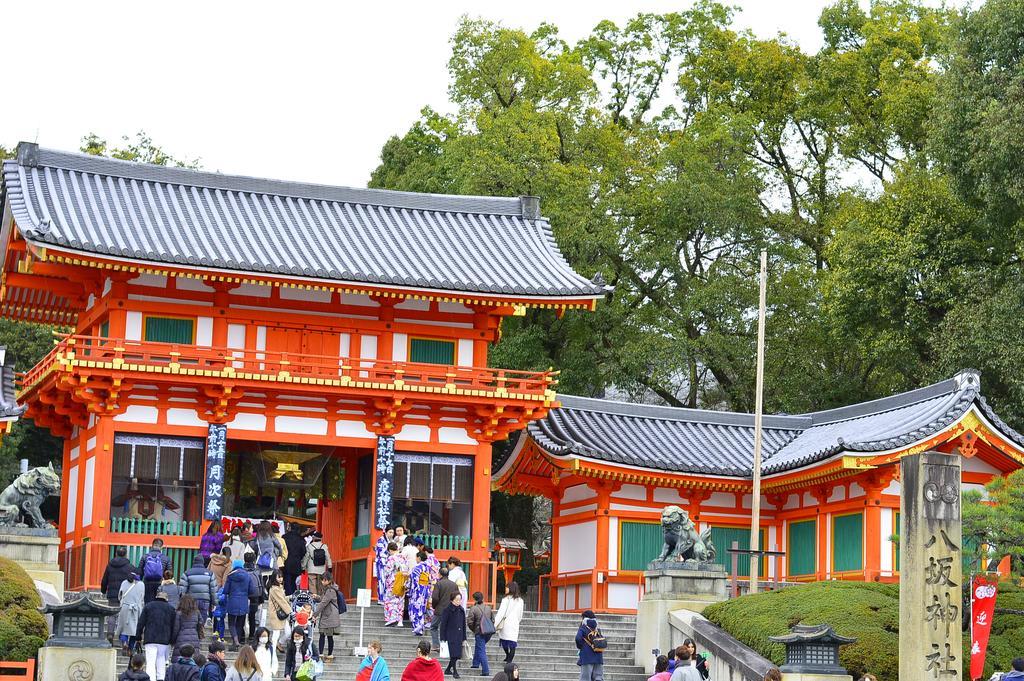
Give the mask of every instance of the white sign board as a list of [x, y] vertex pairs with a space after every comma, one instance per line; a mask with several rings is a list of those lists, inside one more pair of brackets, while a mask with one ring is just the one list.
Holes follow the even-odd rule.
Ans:
[[362, 608], [371, 607], [371, 589], [358, 589], [356, 606]]

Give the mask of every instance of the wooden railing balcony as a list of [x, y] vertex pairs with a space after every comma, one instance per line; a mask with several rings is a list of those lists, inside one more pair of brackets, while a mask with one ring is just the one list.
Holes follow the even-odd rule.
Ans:
[[550, 402], [555, 398], [554, 387], [557, 383], [557, 371], [535, 372], [372, 359], [336, 357], [310, 354], [236, 349], [195, 345], [119, 339], [80, 335], [68, 335], [61, 338], [50, 353], [33, 368], [18, 377], [22, 392], [30, 390], [55, 371], [98, 370], [115, 374], [175, 374], [224, 380], [293, 383], [372, 389], [490, 396], [507, 399]]

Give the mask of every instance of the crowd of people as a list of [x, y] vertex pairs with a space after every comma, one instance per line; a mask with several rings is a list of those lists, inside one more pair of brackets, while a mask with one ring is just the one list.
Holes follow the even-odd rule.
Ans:
[[[254, 525], [248, 521], [224, 535], [218, 522], [212, 522], [201, 539], [200, 550], [189, 569], [175, 577], [162, 540], [155, 538], [148, 553], [135, 566], [128, 560], [126, 547], [117, 548], [105, 571], [100, 585], [110, 604], [119, 607], [118, 618], [108, 620], [108, 637], [119, 640], [124, 654], [132, 658], [123, 678], [138, 681], [144, 676], [152, 681], [226, 681], [237, 677], [246, 681], [268, 681], [273, 678], [296, 679], [305, 664], [305, 672], [322, 670], [322, 664], [333, 660], [334, 640], [347, 607], [345, 596], [333, 579], [333, 561], [319, 531], [302, 532], [293, 524], [282, 535], [277, 524], [266, 521]], [[198, 652], [206, 627], [211, 627], [215, 637], [208, 657]], [[234, 667], [227, 669], [223, 662], [223, 650], [239, 651]], [[319, 646], [312, 639], [319, 633]]]
[[[435, 653], [448, 660], [445, 672], [459, 679], [459, 662], [464, 658], [471, 658], [470, 668], [485, 676], [491, 675], [487, 646], [493, 635], [498, 635], [501, 648], [505, 653], [505, 663], [512, 663], [518, 643], [519, 629], [524, 609], [518, 586], [513, 581], [508, 585], [507, 592], [496, 615], [485, 605], [482, 593], [473, 593], [473, 605], [469, 605], [468, 578], [459, 558], [451, 557], [443, 565], [420, 537], [407, 533], [402, 525], [385, 530], [376, 543], [373, 574], [377, 581], [377, 595], [384, 611], [385, 627], [402, 627], [408, 620], [414, 636], [425, 636], [429, 629], [432, 643], [426, 644], [428, 654]], [[469, 644], [471, 634], [474, 644]]]

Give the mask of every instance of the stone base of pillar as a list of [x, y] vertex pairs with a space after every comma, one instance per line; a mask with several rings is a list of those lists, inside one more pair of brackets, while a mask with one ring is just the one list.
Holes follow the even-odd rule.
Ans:
[[55, 531], [45, 529], [4, 527], [0, 535], [0, 556], [17, 562], [33, 579], [50, 584], [62, 601], [64, 594], [64, 573], [59, 569], [58, 560], [60, 542]]
[[701, 613], [707, 606], [727, 599], [727, 574], [716, 564], [700, 564], [698, 569], [684, 568], [681, 563], [669, 564], [652, 564], [645, 574], [646, 590], [637, 608], [637, 624], [634, 655], [634, 663], [645, 668], [648, 673], [653, 673], [654, 665], [653, 649], [659, 649], [664, 655], [672, 645], [672, 638], [669, 617], [670, 612], [683, 609]]
[[101, 679], [116, 679], [117, 652], [113, 647], [103, 648], [69, 647], [59, 646], [44, 646], [38, 650], [38, 681], [66, 681], [70, 679], [91, 679], [97, 681]]

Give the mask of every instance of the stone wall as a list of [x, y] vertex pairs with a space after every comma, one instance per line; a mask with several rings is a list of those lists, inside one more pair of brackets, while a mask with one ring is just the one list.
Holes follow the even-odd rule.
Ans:
[[710, 678], [716, 681], [762, 681], [765, 674], [774, 664], [737, 640], [726, 632], [711, 623], [700, 614], [687, 610], [676, 610], [669, 614], [672, 646], [680, 646], [686, 638], [693, 638], [700, 653], [710, 653], [709, 667]]

